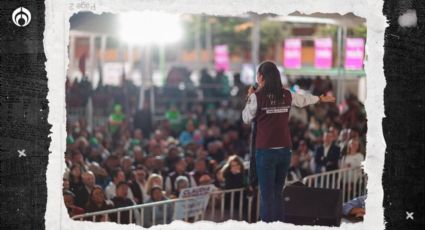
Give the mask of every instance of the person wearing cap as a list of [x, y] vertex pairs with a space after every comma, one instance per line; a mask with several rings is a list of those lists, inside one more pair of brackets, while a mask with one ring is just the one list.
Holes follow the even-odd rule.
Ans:
[[69, 148], [69, 146], [73, 145], [75, 141], [72, 135], [70, 134], [69, 133], [66, 139], [67, 148]]
[[75, 205], [74, 202], [75, 197], [74, 193], [69, 190], [64, 190], [63, 193], [64, 203], [70, 217], [74, 217], [73, 216], [82, 214], [86, 211], [84, 209]]
[[175, 190], [170, 196], [170, 198], [175, 199], [173, 198], [178, 198], [180, 196], [180, 192], [184, 189], [188, 188], [189, 186], [189, 181], [187, 177], [183, 176], [178, 176], [175, 181], [174, 184]]
[[343, 204], [342, 211], [343, 216], [353, 222], [355, 222], [362, 221], [365, 214], [365, 201], [367, 197], [366, 195], [358, 197], [357, 197]]
[[[169, 203], [155, 208], [155, 224], [167, 224], [171, 223], [173, 216], [173, 203]], [[163, 195], [163, 191], [161, 186], [155, 185], [150, 189], [149, 194], [150, 198], [147, 201], [147, 203], [158, 202], [168, 200], [168, 198], [167, 197]], [[145, 215], [144, 216], [144, 220], [143, 227], [148, 228], [152, 226], [153, 224], [153, 207], [147, 207], [144, 211]], [[165, 223], [164, 220], [164, 215], [166, 215], [165, 218]]]
[[192, 176], [187, 172], [186, 171], [186, 166], [187, 168], [186, 162], [184, 158], [179, 157], [179, 158], [176, 162], [174, 171], [168, 174], [168, 175], [165, 182], [165, 186], [166, 194], [168, 195], [172, 194], [176, 194], [177, 187], [176, 186], [176, 181], [177, 177], [181, 176], [186, 177], [189, 183], [189, 187], [195, 187], [196, 183]]

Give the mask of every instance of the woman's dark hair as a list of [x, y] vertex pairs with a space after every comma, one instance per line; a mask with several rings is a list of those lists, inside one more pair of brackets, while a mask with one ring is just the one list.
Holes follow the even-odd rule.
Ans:
[[243, 161], [238, 155], [234, 154], [235, 155], [230, 156], [225, 164], [221, 170], [222, 170], [223, 175], [224, 175], [230, 172], [231, 166], [231, 162], [236, 162], [241, 168], [241, 173], [244, 173], [245, 168], [244, 167]]
[[103, 194], [104, 198], [103, 204], [102, 205], [106, 206], [106, 196], [105, 192], [101, 186], [97, 185], [95, 185], [91, 191], [88, 199], [86, 204], [85, 205], [85, 209], [91, 211], [97, 210], [96, 205], [93, 200], [93, 195], [96, 190], [100, 190]]
[[277, 67], [274, 63], [269, 61], [264, 61], [266, 62], [261, 63], [258, 69], [258, 73], [262, 75], [264, 79], [264, 85], [261, 89], [269, 98], [273, 106], [274, 102], [278, 104], [279, 104], [283, 102], [283, 86], [280, 77], [280, 73]]
[[123, 181], [119, 182], [116, 186], [116, 189], [118, 189], [123, 186], [129, 186], [129, 184], [127, 182]]
[[113, 181], [114, 179], [115, 178], [116, 178], [120, 172], [124, 172], [123, 171], [121, 168], [115, 168], [111, 173], [111, 177]]

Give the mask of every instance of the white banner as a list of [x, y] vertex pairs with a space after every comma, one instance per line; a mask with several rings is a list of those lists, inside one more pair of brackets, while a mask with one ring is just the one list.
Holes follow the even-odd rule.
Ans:
[[194, 217], [200, 214], [206, 210], [209, 200], [210, 194], [217, 189], [212, 185], [204, 185], [206, 186], [201, 186], [190, 188], [186, 188], [180, 192], [179, 198], [195, 197], [195, 199], [186, 200], [177, 202], [175, 208], [175, 219], [183, 219], [187, 216], [188, 217]]

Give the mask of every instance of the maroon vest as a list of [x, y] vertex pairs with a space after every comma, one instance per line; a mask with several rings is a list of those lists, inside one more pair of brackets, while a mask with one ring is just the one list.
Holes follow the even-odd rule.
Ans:
[[268, 149], [278, 147], [292, 147], [292, 144], [290, 135], [290, 131], [288, 126], [289, 114], [291, 106], [292, 98], [290, 91], [284, 89], [283, 91], [284, 95], [282, 104], [272, 105], [270, 100], [264, 92], [256, 92], [257, 104], [257, 111], [255, 120], [257, 125], [256, 132], [256, 149]]

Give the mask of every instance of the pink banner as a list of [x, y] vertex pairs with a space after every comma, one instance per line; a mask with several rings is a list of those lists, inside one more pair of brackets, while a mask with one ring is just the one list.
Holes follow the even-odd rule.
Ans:
[[301, 68], [301, 40], [296, 38], [291, 38], [289, 39], [285, 39], [284, 50], [284, 67], [290, 69], [297, 69]]
[[332, 66], [332, 54], [333, 50], [332, 49], [332, 39], [330, 38], [318, 38], [317, 40], [316, 38], [314, 42], [315, 46], [315, 68], [320, 69], [330, 69]]
[[364, 43], [364, 39], [362, 38], [347, 38], [346, 41], [345, 65], [345, 69], [354, 70], [359, 70], [363, 69], [364, 49], [365, 44]]
[[230, 62], [229, 59], [228, 46], [226, 45], [217, 45], [214, 50], [215, 56], [214, 61], [215, 59], [215, 68], [217, 71], [221, 70], [228, 71], [229, 69]]

